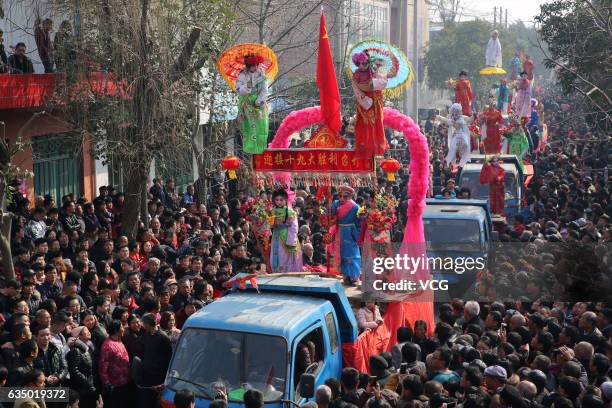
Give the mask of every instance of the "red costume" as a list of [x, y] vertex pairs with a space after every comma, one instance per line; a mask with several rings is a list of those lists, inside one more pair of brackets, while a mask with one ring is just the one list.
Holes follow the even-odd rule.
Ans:
[[461, 79], [456, 81], [454, 86], [455, 92], [455, 102], [460, 103], [462, 107], [462, 111], [463, 115], [467, 116], [471, 116], [471, 101], [475, 98], [472, 90], [470, 81], [466, 79]]
[[531, 58], [527, 58], [523, 63], [523, 71], [525, 71], [527, 73], [527, 77], [530, 81], [533, 80], [533, 72], [534, 64]]
[[[382, 155], [389, 146], [385, 136], [383, 121], [383, 109], [384, 107], [382, 90], [374, 90], [375, 87], [370, 79], [369, 83], [362, 81], [358, 81], [359, 70], [354, 74], [353, 83], [357, 99], [356, 110], [355, 135], [355, 149], [358, 155], [365, 157], [371, 157], [374, 155]], [[368, 97], [371, 101], [371, 106], [369, 103]], [[360, 100], [360, 96], [365, 101]]]
[[503, 124], [503, 118], [499, 110], [493, 108], [489, 108], [483, 112], [483, 116], [486, 126], [486, 138], [483, 142], [485, 154], [499, 154], [501, 146], [500, 147], [501, 138], [499, 125]]
[[505, 172], [501, 166], [497, 163], [490, 163], [488, 162], [483, 165], [480, 175], [480, 184], [489, 184], [489, 203], [493, 214], [503, 214], [505, 203], [504, 180], [505, 176]]

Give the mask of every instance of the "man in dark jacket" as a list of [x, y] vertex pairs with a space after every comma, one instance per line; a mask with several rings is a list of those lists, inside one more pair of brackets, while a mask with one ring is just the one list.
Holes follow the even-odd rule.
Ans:
[[47, 386], [57, 386], [66, 379], [68, 372], [68, 368], [62, 350], [50, 341], [51, 337], [50, 327], [36, 327], [33, 334], [38, 347], [38, 355], [34, 362], [34, 366], [45, 373]]
[[24, 42], [19, 42], [15, 47], [15, 53], [8, 58], [8, 62], [10, 69], [10, 73], [17, 74], [30, 74], [34, 73], [34, 70], [32, 62], [26, 55], [26, 46]]
[[69, 383], [69, 387], [77, 391], [81, 397], [81, 406], [95, 406], [95, 402], [98, 397], [98, 393], [94, 385], [94, 374], [92, 356], [89, 348], [86, 343], [91, 340], [91, 334], [86, 326], [79, 326], [71, 331], [71, 337], [68, 342], [70, 349], [66, 356], [66, 361], [68, 366], [70, 378]]
[[172, 354], [172, 345], [168, 336], [159, 329], [154, 315], [150, 314], [145, 314], [142, 318], [143, 327], [145, 331], [144, 340], [144, 350], [142, 362], [143, 376], [144, 385], [149, 386], [161, 385], [164, 382]]

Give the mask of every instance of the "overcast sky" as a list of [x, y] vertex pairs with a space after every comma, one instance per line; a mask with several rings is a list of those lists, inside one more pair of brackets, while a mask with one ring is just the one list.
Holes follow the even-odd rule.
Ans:
[[464, 11], [466, 15], [462, 19], [472, 19], [475, 17], [485, 18], [493, 22], [493, 9], [496, 5], [499, 9], [500, 5], [504, 11], [505, 18], [505, 9], [508, 9], [508, 20], [509, 24], [519, 19], [530, 25], [535, 15], [539, 14], [539, 5], [546, 3], [546, 0], [461, 0], [465, 6]]

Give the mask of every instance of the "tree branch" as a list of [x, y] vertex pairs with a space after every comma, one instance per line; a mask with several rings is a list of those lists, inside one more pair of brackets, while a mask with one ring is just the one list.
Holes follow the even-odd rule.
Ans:
[[170, 77], [172, 82], [176, 82], [179, 78], [183, 76], [193, 53], [193, 51], [198, 41], [202, 31], [202, 27], [193, 27], [189, 37], [185, 43], [181, 52], [179, 56], [175, 62], [172, 68]]

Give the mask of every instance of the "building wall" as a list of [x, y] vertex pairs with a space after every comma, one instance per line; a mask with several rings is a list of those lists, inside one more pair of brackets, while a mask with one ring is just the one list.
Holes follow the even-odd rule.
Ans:
[[[16, 153], [11, 164], [25, 170], [32, 172], [34, 168], [33, 157], [33, 153], [31, 145], [32, 140], [37, 137], [52, 134], [59, 134], [73, 131], [73, 129], [68, 123], [57, 117], [50, 114], [41, 114], [35, 117], [33, 112], [8, 110], [2, 110], [0, 113], [0, 122], [5, 123], [5, 128], [6, 136], [11, 142], [15, 141], [21, 132], [22, 141], [26, 144], [26, 148]], [[91, 154], [91, 144], [86, 137], [81, 148], [83, 153], [82, 168], [81, 169], [83, 176], [81, 188], [84, 196], [90, 200], [95, 196], [96, 186], [95, 165], [94, 160]], [[47, 192], [34, 190], [34, 180], [30, 178], [25, 180], [28, 192], [28, 198], [33, 204], [35, 195], [43, 195]]]

